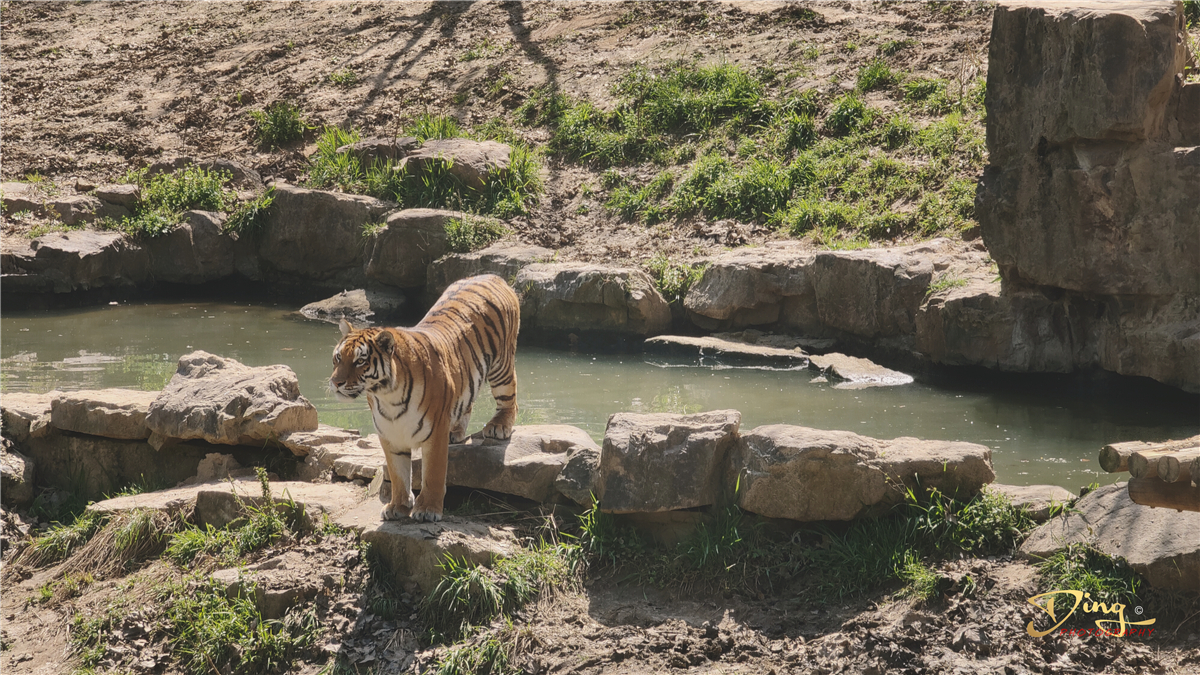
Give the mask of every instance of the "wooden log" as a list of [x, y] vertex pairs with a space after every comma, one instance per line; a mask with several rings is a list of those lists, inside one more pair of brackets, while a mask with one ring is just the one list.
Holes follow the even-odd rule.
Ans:
[[1171, 453], [1171, 450], [1155, 449], [1157, 450], [1143, 450], [1132, 453], [1129, 457], [1128, 464], [1128, 470], [1132, 477], [1137, 478], [1158, 478], [1158, 460], [1163, 456]]
[[1200, 435], [1187, 439], [1174, 441], [1158, 442], [1131, 441], [1106, 445], [1100, 450], [1099, 461], [1101, 467], [1107, 472], [1112, 473], [1129, 471], [1128, 460], [1133, 453], [1139, 451], [1172, 450], [1194, 447], [1200, 444]]
[[1167, 483], [1157, 479], [1132, 478], [1128, 484], [1128, 493], [1131, 500], [1135, 503], [1148, 506], [1200, 512], [1200, 486], [1194, 486], [1182, 482], [1174, 483]]
[[1159, 478], [1169, 483], [1178, 482], [1190, 483], [1192, 476], [1192, 463], [1195, 459], [1200, 458], [1200, 446], [1171, 453], [1158, 458], [1157, 474]]

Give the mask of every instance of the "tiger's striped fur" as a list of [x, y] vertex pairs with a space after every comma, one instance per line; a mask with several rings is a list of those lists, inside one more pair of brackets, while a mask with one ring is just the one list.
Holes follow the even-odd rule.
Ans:
[[[343, 318], [340, 325], [343, 337], [333, 352], [334, 371], [328, 386], [340, 398], [347, 401], [365, 393], [383, 447], [393, 495], [381, 514], [384, 521], [410, 516], [417, 521], [436, 521], [441, 518], [446, 485], [448, 444], [465, 441], [473, 403], [485, 379], [490, 386], [497, 405], [496, 413], [483, 430], [484, 437], [502, 439], [510, 437], [517, 413], [515, 353], [519, 322], [519, 301], [513, 290], [497, 275], [483, 275], [462, 280], [450, 285], [418, 325], [411, 328], [368, 328], [356, 330]], [[421, 492], [415, 499], [412, 491], [411, 451], [422, 448]]]

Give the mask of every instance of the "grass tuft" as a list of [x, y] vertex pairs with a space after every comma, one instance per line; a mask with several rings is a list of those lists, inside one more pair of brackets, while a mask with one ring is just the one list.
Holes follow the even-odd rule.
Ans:
[[1040, 579], [1044, 588], [1049, 590], [1060, 589], [1076, 590], [1091, 594], [1090, 600], [1108, 604], [1119, 602], [1128, 605], [1134, 604], [1143, 584], [1143, 578], [1131, 569], [1124, 559], [1111, 557], [1091, 545], [1074, 543], [1056, 552], [1037, 565]]
[[298, 107], [286, 101], [278, 101], [268, 106], [265, 110], [248, 112], [252, 125], [251, 133], [256, 142], [264, 148], [275, 148], [300, 139], [309, 128]]
[[707, 265], [672, 261], [668, 256], [660, 252], [648, 261], [646, 266], [657, 287], [668, 302], [682, 301], [688, 291], [701, 277]]
[[445, 222], [445, 230], [448, 248], [453, 252], [464, 253], [484, 248], [510, 232], [507, 228], [495, 220], [468, 215], [462, 217], [449, 219]]
[[64, 559], [74, 551], [84, 546], [103, 525], [105, 521], [104, 517], [93, 511], [84, 510], [69, 524], [55, 524], [44, 534], [34, 538], [31, 543], [16, 560], [17, 564], [38, 568]]
[[261, 230], [265, 223], [267, 212], [273, 204], [275, 196], [275, 189], [273, 186], [266, 189], [263, 193], [248, 201], [239, 205], [230, 215], [223, 228], [227, 232], [233, 232], [244, 235], [257, 233]]
[[864, 92], [896, 84], [900, 79], [900, 75], [894, 71], [881, 59], [875, 59], [859, 70], [856, 84], [858, 90]]

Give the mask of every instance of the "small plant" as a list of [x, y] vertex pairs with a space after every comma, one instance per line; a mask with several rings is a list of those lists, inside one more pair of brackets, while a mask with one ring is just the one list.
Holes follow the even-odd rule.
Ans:
[[669, 171], [663, 171], [643, 187], [636, 189], [626, 184], [615, 186], [604, 206], [626, 220], [639, 219], [648, 224], [653, 224], [664, 219], [664, 211], [657, 203], [669, 193], [675, 176]]
[[960, 287], [967, 285], [968, 280], [948, 274], [943, 274], [933, 281], [928, 288], [927, 293], [927, 297], [948, 289]]
[[499, 222], [489, 219], [465, 215], [461, 218], [450, 218], [445, 223], [445, 231], [447, 239], [447, 246], [451, 251], [463, 253], [483, 248], [510, 232]]
[[235, 232], [242, 235], [257, 233], [264, 225], [267, 212], [273, 204], [276, 190], [273, 186], [268, 188], [261, 194], [237, 207], [235, 211], [231, 213], [223, 228], [227, 232]]
[[358, 81], [358, 74], [352, 69], [347, 67], [332, 73], [328, 76], [329, 80], [335, 85], [348, 87], [355, 85]]
[[668, 302], [681, 301], [691, 287], [701, 278], [706, 265], [674, 262], [664, 254], [659, 252], [646, 265], [658, 288]]
[[459, 61], [465, 62], [492, 57], [499, 55], [507, 48], [507, 44], [494, 43], [489, 38], [485, 38], [480, 42], [459, 56]]
[[66, 558], [70, 553], [86, 544], [104, 523], [105, 519], [98, 512], [84, 510], [68, 525], [59, 524], [53, 526], [44, 534], [34, 538], [28, 548], [22, 552], [17, 560], [20, 564], [35, 567], [40, 567]]
[[864, 92], [894, 84], [900, 80], [899, 75], [893, 71], [882, 59], [875, 59], [859, 70], [857, 77], [857, 89]]
[[914, 551], [909, 550], [904, 553], [904, 557], [897, 571], [897, 577], [906, 584], [899, 594], [903, 597], [911, 597], [923, 601], [932, 600], [937, 594], [939, 585], [942, 579], [934, 570], [924, 563], [920, 559]]
[[252, 136], [259, 145], [266, 148], [275, 148], [302, 138], [306, 130], [310, 128], [305, 121], [299, 108], [287, 101], [277, 101], [261, 111], [249, 111], [252, 124]]
[[1133, 606], [1143, 583], [1142, 577], [1131, 569], [1124, 559], [1111, 557], [1090, 544], [1072, 543], [1036, 565], [1043, 588], [1047, 590], [1074, 590], [1091, 594], [1091, 601], [1107, 603], [1118, 602]]
[[363, 170], [357, 157], [353, 153], [337, 152], [338, 148], [358, 142], [361, 136], [357, 130], [347, 130], [337, 127], [327, 126], [322, 131], [317, 143], [317, 149], [311, 158], [306, 184], [314, 188], [337, 187], [344, 190], [351, 190], [361, 185]]
[[195, 209], [213, 211], [223, 211], [234, 198], [224, 187], [230, 178], [229, 172], [212, 171], [193, 165], [167, 173], [160, 173], [150, 177], [146, 168], [129, 172], [125, 177], [125, 181], [137, 184], [140, 189], [140, 198], [133, 215], [123, 218], [116, 227], [130, 235], [149, 237], [159, 236], [170, 232], [179, 224], [184, 210]]
[[406, 128], [406, 132], [423, 142], [430, 139], [447, 139], [461, 137], [462, 133], [457, 122], [453, 117], [441, 115], [435, 115], [428, 113], [424, 113], [415, 120], [412, 125]]
[[879, 48], [880, 53], [888, 56], [892, 56], [901, 51], [915, 45], [917, 41], [907, 38], [900, 40], [889, 40], [883, 43]]
[[869, 117], [868, 109], [861, 99], [855, 93], [851, 92], [843, 95], [835, 102], [825, 122], [825, 128], [834, 135], [839, 136], [845, 135], [858, 129]]

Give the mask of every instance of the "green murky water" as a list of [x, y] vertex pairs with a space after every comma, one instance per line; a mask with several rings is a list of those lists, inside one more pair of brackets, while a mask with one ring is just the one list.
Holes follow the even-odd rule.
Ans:
[[[1200, 432], [1200, 420], [1193, 399], [1162, 394], [1098, 393], [1045, 386], [1039, 379], [1012, 386], [964, 382], [938, 387], [921, 384], [861, 390], [841, 390], [812, 382], [809, 372], [706, 368], [651, 362], [638, 355], [581, 355], [524, 347], [518, 351], [520, 423], [563, 423], [579, 426], [599, 440], [611, 412], [685, 412], [729, 408], [742, 411], [744, 431], [762, 424], [784, 423], [850, 431], [881, 438], [904, 436], [977, 442], [991, 447], [998, 481], [1015, 484], [1054, 483], [1072, 490], [1093, 481], [1107, 483], [1117, 478], [1100, 472], [1096, 460], [1099, 447], [1108, 442], [1179, 437]], [[160, 389], [170, 378], [180, 355], [199, 348], [255, 366], [284, 363], [298, 374], [303, 392], [319, 410], [322, 423], [373, 432], [365, 402], [339, 402], [325, 391], [332, 348], [339, 336], [335, 325], [298, 318], [292, 307], [219, 303], [171, 303], [109, 306], [79, 310], [5, 314], [0, 322], [0, 392], [109, 388]], [[490, 415], [491, 399], [478, 401], [471, 431], [479, 430]]]

